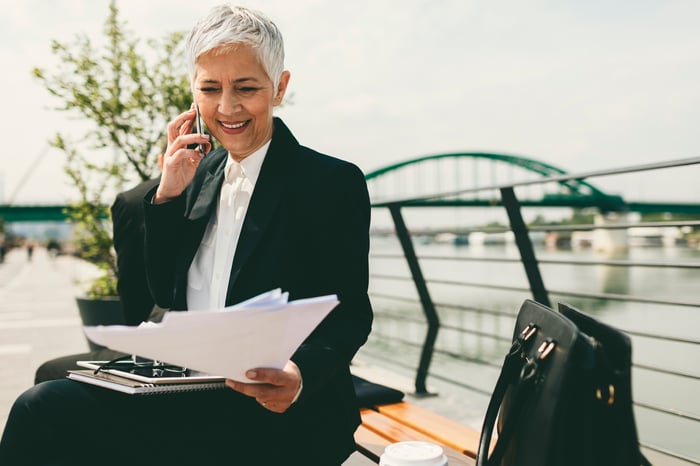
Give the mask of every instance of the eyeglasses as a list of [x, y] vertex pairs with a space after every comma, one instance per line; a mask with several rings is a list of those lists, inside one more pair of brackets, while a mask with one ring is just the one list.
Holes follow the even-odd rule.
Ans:
[[138, 360], [137, 356], [126, 355], [114, 359], [101, 365], [94, 370], [94, 375], [102, 371], [116, 370], [146, 377], [185, 377], [189, 375], [188, 369], [184, 367], [172, 365], [153, 360]]

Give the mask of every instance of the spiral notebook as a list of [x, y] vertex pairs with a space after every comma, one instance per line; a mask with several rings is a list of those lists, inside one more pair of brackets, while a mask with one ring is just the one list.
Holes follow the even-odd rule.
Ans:
[[[152, 384], [186, 383], [205, 382], [220, 382], [226, 379], [220, 376], [215, 376], [196, 371], [188, 370], [186, 378], [181, 375], [171, 376], [163, 376], [157, 377], [140, 374], [130, 371], [134, 369], [132, 361], [128, 359], [121, 361], [85, 361], [81, 360], [76, 362], [76, 366], [95, 370], [99, 368], [101, 372], [108, 373], [125, 378]], [[104, 365], [110, 363], [110, 368], [105, 368]], [[142, 360], [147, 364], [153, 360]]]
[[197, 377], [181, 377], [177, 378], [169, 377], [170, 381], [164, 381], [153, 378], [153, 382], [145, 382], [104, 372], [95, 373], [95, 370], [70, 370], [67, 377], [72, 380], [90, 384], [132, 395], [150, 395], [220, 389], [225, 388], [225, 379], [222, 377], [208, 377], [206, 382], [201, 379]]

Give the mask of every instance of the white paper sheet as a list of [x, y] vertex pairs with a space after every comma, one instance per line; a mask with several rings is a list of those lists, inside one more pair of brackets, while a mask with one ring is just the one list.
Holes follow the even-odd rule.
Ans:
[[245, 372], [251, 368], [262, 367], [281, 369], [304, 340], [339, 302], [336, 296], [332, 295], [287, 302], [287, 294], [276, 289], [234, 306], [217, 310], [199, 311], [167, 312], [160, 324], [148, 323], [138, 327], [122, 326], [107, 326], [85, 327], [86, 334], [92, 341], [115, 350], [186, 367], [198, 371], [221, 376], [244, 382], [254, 382], [245, 377]]

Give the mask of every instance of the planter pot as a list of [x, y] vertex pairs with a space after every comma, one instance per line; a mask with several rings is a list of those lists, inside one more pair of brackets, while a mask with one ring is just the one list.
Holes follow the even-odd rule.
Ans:
[[[110, 298], [92, 299], [77, 297], [76, 300], [83, 326], [112, 325], [125, 325], [122, 305], [119, 298]], [[105, 348], [91, 341], [86, 337], [91, 351], [94, 351]]]

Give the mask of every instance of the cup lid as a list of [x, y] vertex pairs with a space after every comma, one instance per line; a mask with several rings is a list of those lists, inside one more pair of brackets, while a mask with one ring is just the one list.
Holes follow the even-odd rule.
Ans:
[[427, 442], [417, 441], [408, 441], [404, 442], [400, 442], [389, 445], [385, 448], [384, 453], [380, 459], [380, 466], [443, 466], [447, 465], [447, 460], [442, 448], [438, 445]]

